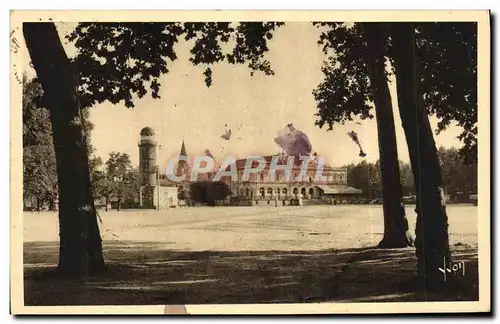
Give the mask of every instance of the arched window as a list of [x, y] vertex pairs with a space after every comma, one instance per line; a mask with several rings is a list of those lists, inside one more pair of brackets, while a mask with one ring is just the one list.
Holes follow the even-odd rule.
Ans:
[[267, 190], [267, 194], [270, 195], [272, 195], [272, 188], [268, 188]]
[[265, 196], [265, 190], [262, 186], [259, 190], [260, 195], [263, 197]]
[[304, 197], [306, 194], [306, 188], [302, 188], [301, 191], [301, 193]]
[[314, 188], [310, 188], [309, 191], [309, 195], [310, 197], [314, 196]]
[[283, 188], [282, 190], [282, 194], [286, 196], [287, 194], [287, 188]]
[[297, 195], [299, 191], [298, 192], [298, 188], [293, 188], [293, 194], [296, 195]]
[[275, 191], [277, 195], [280, 195], [280, 189], [278, 188], [276, 188]]

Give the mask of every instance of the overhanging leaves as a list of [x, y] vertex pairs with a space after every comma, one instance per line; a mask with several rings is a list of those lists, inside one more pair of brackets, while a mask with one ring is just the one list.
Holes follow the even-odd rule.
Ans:
[[[212, 84], [212, 72], [211, 65], [225, 61], [232, 64], [247, 64], [251, 71], [261, 71], [269, 75], [273, 74], [269, 61], [264, 59], [264, 54], [269, 50], [268, 43], [274, 29], [285, 24], [278, 22], [243, 22], [236, 24], [226, 22], [168, 23], [150, 22], [152, 23], [80, 23], [74, 31], [66, 37], [71, 40], [79, 51], [74, 61], [79, 75], [80, 83], [80, 103], [84, 108], [106, 101], [116, 104], [123, 101], [126, 107], [134, 107], [134, 98], [142, 98], [149, 92], [153, 98], [158, 98], [161, 85], [159, 81], [161, 75], [168, 73], [169, 64], [177, 59], [174, 46], [183, 34], [186, 41], [192, 41], [190, 62], [194, 65], [207, 65], [204, 74], [207, 87]], [[225, 50], [229, 43], [234, 43], [233, 49]]]
[[[419, 56], [422, 62], [421, 79], [426, 109], [440, 119], [437, 131], [438, 133], [447, 128], [452, 122], [456, 122], [463, 130], [459, 137], [463, 144], [461, 152], [468, 161], [475, 161], [477, 154], [477, 25], [473, 23], [464, 23], [427, 22], [416, 24], [416, 42]], [[327, 56], [322, 71], [325, 76], [324, 80], [313, 92], [317, 105], [319, 119], [316, 123], [321, 127], [327, 123], [331, 130], [333, 123], [342, 123], [355, 117], [370, 118], [371, 90], [366, 65], [366, 46], [363, 38], [362, 23], [351, 23], [333, 22], [331, 23], [314, 23], [318, 27], [323, 29], [318, 42]], [[391, 38], [389, 34], [385, 45], [387, 60], [392, 61]], [[394, 73], [394, 69], [388, 72]]]

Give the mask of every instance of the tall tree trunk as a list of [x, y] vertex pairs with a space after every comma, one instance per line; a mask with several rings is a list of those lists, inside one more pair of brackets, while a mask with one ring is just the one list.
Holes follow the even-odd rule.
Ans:
[[414, 28], [412, 23], [393, 23], [393, 32], [394, 62], [395, 62], [399, 110], [408, 146], [411, 163], [417, 195], [416, 251], [418, 262], [418, 274], [425, 284], [425, 288], [438, 288], [443, 281], [442, 274], [437, 268], [443, 265], [443, 260], [450, 260], [450, 254], [448, 232], [448, 223], [442, 186], [441, 168], [433, 135], [428, 116], [423, 103], [423, 96], [420, 85], [419, 59], [417, 55], [414, 37]]
[[49, 210], [52, 211], [56, 210], [55, 209], [54, 199], [53, 198], [49, 198], [48, 202], [49, 206]]
[[38, 197], [36, 197], [36, 199], [37, 211], [40, 212], [41, 210], [40, 198]]
[[368, 45], [368, 51], [369, 67], [376, 114], [380, 160], [384, 223], [384, 236], [379, 244], [379, 248], [396, 248], [412, 246], [413, 242], [402, 202], [402, 194], [396, 136], [391, 98], [386, 75], [385, 54], [385, 45], [388, 34], [388, 25], [384, 23], [363, 23], [364, 34]]
[[59, 213], [60, 246], [58, 270], [65, 275], [85, 276], [94, 274], [104, 269], [104, 264], [101, 241], [90, 183], [89, 164], [81, 115], [77, 99], [77, 87], [71, 64], [64, 51], [54, 23], [23, 23], [23, 31], [26, 43], [34, 68], [41, 83], [44, 93], [44, 103], [50, 111], [56, 160], [60, 207]]

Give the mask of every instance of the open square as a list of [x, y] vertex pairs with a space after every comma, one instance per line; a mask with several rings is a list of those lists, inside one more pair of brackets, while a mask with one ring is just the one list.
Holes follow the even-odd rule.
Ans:
[[[383, 219], [381, 206], [346, 206], [260, 207], [215, 207], [175, 208], [164, 211], [113, 211], [100, 213], [105, 260], [110, 270], [107, 276], [84, 282], [71, 282], [43, 276], [47, 271], [56, 267], [58, 259], [57, 215], [53, 213], [25, 213], [24, 226], [25, 299], [27, 305], [42, 305], [103, 304], [107, 305], [136, 304], [262, 303], [333, 301], [354, 302], [436, 300], [478, 300], [477, 265], [477, 207], [469, 205], [452, 205], [448, 206], [450, 243], [453, 257], [465, 261], [466, 275], [461, 279], [465, 288], [449, 295], [420, 292], [406, 292], [402, 286], [413, 274], [416, 261], [414, 248], [383, 250], [374, 248], [383, 237]], [[414, 205], [406, 208], [412, 234], [415, 226]]]
[[488, 185], [490, 148], [489, 93], [490, 11], [366, 12], [217, 11], [207, 12], [184, 11], [90, 12], [11, 11], [12, 92], [11, 116], [11, 310], [12, 314], [138, 313], [241, 314], [237, 308], [263, 313], [405, 313], [490, 311], [490, 189]]

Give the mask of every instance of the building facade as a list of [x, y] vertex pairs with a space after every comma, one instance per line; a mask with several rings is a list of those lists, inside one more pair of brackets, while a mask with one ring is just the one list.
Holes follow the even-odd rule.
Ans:
[[[347, 185], [347, 169], [321, 165], [314, 161], [309, 162], [307, 171], [302, 171], [302, 162], [297, 156], [293, 160], [293, 167], [288, 180], [284, 170], [270, 171], [273, 159], [278, 159], [278, 165], [285, 165], [289, 162], [289, 158], [283, 154], [265, 156], [266, 165], [262, 171], [250, 174], [247, 179], [242, 179], [246, 165], [252, 163], [253, 168], [257, 167], [258, 161], [242, 159], [236, 161], [237, 179], [225, 175], [220, 179], [229, 186], [230, 194], [224, 204], [245, 206], [258, 205], [274, 205], [278, 206], [289, 205], [346, 203], [360, 196], [362, 192]], [[179, 205], [179, 188], [189, 188], [189, 181], [173, 182], [164, 174], [160, 174], [156, 163], [156, 149], [157, 145], [154, 132], [150, 127], [144, 127], [140, 134], [141, 138], [139, 144], [140, 159], [139, 164], [141, 175], [140, 206], [144, 208], [152, 208], [163, 209]], [[180, 159], [174, 172], [177, 177], [190, 174], [190, 164], [186, 161]], [[212, 181], [216, 173], [200, 174], [197, 181]], [[187, 153], [184, 141], [182, 141], [180, 156], [187, 157]], [[323, 178], [318, 178], [319, 174]]]
[[144, 127], [140, 133], [140, 140], [138, 144], [139, 150], [139, 168], [141, 185], [139, 195], [139, 202], [140, 208], [164, 210], [178, 205], [178, 188], [175, 184], [160, 177], [159, 169], [156, 163], [156, 155], [157, 143], [155, 138], [155, 134], [153, 129], [149, 127]]
[[233, 205], [290, 205], [313, 204], [327, 204], [346, 203], [360, 196], [362, 192], [347, 185], [347, 169], [322, 165], [323, 169], [318, 169], [318, 162], [310, 161], [306, 172], [302, 171], [301, 161], [296, 157], [288, 180], [284, 171], [269, 172], [273, 157], [283, 161], [278, 165], [286, 165], [288, 157], [283, 155], [265, 157], [266, 165], [264, 169], [258, 173], [250, 174], [247, 181], [242, 181], [247, 159], [236, 160], [236, 165], [238, 176], [238, 182], [227, 178], [221, 178], [229, 184], [231, 193], [229, 199]]

